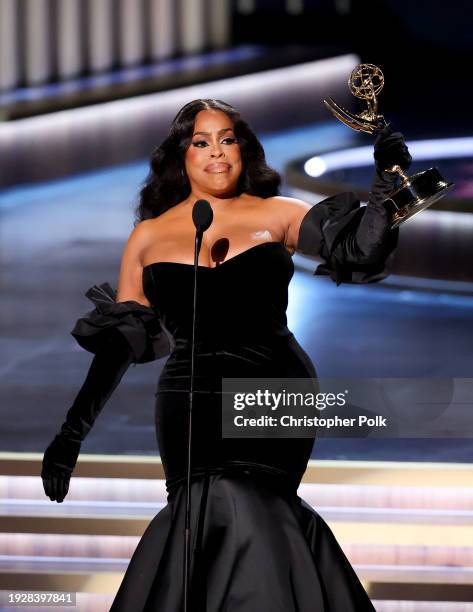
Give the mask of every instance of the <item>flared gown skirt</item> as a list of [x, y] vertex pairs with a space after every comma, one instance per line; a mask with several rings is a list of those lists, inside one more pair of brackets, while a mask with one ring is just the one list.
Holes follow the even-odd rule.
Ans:
[[[191, 612], [362, 612], [375, 610], [357, 576], [326, 522], [277, 475], [268, 473], [258, 467], [244, 467], [193, 476], [191, 488], [191, 546], [192, 552], [190, 598]], [[181, 612], [183, 608], [183, 582], [185, 503], [185, 484], [181, 483], [168, 496], [168, 503], [149, 524], [135, 551], [111, 608], [111, 612]]]

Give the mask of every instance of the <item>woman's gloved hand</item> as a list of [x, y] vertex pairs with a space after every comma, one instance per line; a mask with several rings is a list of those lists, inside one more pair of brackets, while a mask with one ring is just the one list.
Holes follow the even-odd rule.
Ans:
[[46, 449], [43, 459], [41, 475], [45, 494], [53, 501], [62, 502], [67, 494], [69, 487], [69, 481], [76, 464], [81, 448], [81, 444], [89, 432], [102, 409], [133, 360], [133, 353], [125, 338], [118, 332], [111, 331], [110, 335], [105, 339], [101, 348], [94, 356], [86, 378], [73, 403], [67, 414], [60, 431]]
[[61, 504], [68, 492], [70, 479], [81, 449], [81, 442], [77, 440], [69, 439], [61, 431], [53, 440], [46, 449], [43, 459], [41, 475], [43, 482], [44, 491], [51, 501], [56, 501]]
[[379, 132], [374, 142], [374, 157], [376, 164], [376, 170], [378, 175], [386, 180], [392, 177], [392, 183], [397, 177], [396, 173], [389, 173], [385, 171], [398, 164], [404, 172], [410, 166], [412, 159], [402, 133], [398, 132], [393, 132], [390, 124], [389, 124]]

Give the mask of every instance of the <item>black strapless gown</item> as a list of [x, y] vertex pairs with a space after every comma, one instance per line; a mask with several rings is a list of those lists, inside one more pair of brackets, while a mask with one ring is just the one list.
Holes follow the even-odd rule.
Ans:
[[[282, 243], [270, 242], [257, 245], [213, 268], [199, 267], [197, 354], [193, 413], [192, 498], [192, 537], [191, 596], [192, 612], [361, 612], [374, 610], [364, 589], [326, 522], [296, 493], [307, 464], [315, 440], [308, 438], [249, 439], [221, 438], [221, 377], [317, 377], [311, 361], [286, 326], [287, 289], [294, 272], [292, 259]], [[144, 292], [173, 340], [171, 353], [160, 376], [156, 396], [156, 434], [166, 476], [168, 503], [151, 521], [137, 547], [112, 606], [111, 611], [176, 612], [182, 611], [187, 417], [192, 313], [193, 265], [163, 262], [146, 266], [143, 275]]]

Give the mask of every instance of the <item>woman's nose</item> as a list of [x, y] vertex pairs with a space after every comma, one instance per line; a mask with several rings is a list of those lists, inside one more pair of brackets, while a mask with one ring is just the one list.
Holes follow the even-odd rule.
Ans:
[[223, 151], [219, 143], [218, 145], [213, 145], [211, 151], [211, 157], [220, 157], [222, 154], [223, 156]]

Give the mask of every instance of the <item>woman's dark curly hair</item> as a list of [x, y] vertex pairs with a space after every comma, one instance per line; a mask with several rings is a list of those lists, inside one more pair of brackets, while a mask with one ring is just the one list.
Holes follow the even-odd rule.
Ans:
[[200, 111], [212, 109], [223, 111], [233, 122], [235, 136], [239, 144], [242, 161], [242, 170], [237, 187], [237, 194], [246, 193], [264, 198], [279, 195], [280, 175], [267, 165], [263, 148], [257, 137], [235, 109], [223, 101], [212, 99], [197, 99], [186, 104], [178, 113], [172, 123], [169, 136], [153, 151], [150, 162], [150, 171], [140, 192], [140, 201], [135, 212], [136, 219], [135, 224], [143, 220], [157, 217], [188, 197], [191, 191], [191, 186], [185, 170], [185, 154], [192, 140], [195, 117]]

